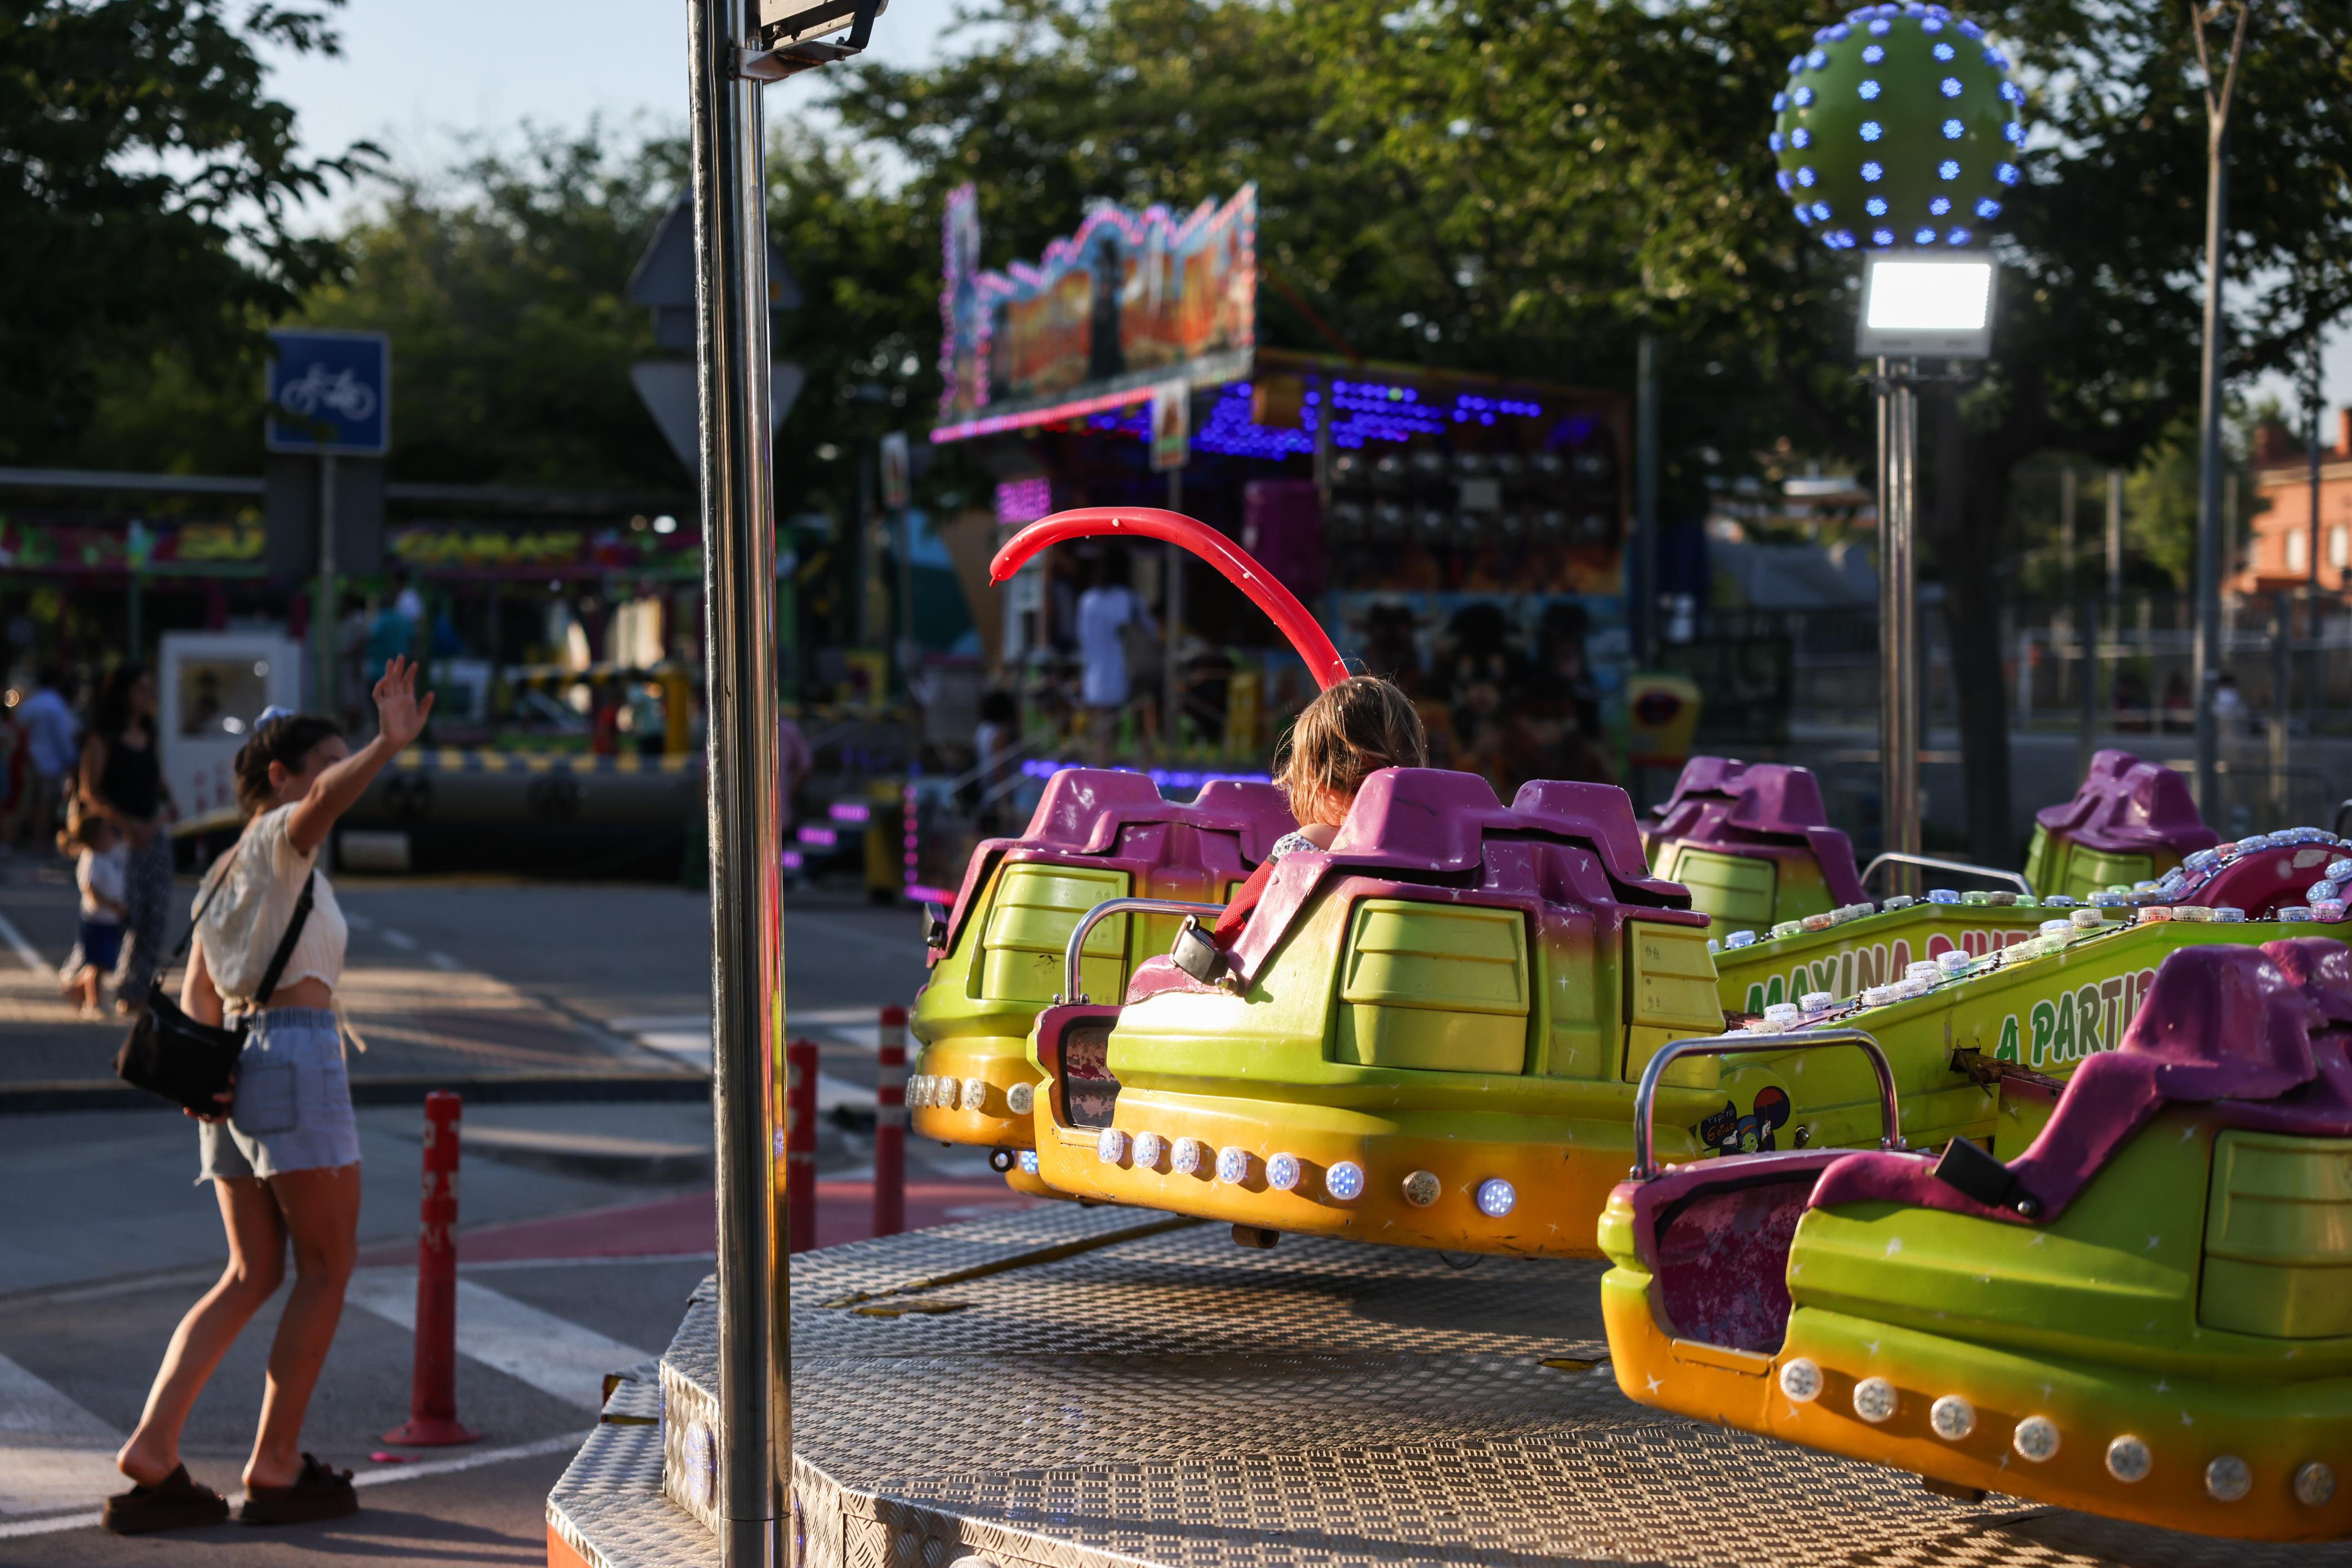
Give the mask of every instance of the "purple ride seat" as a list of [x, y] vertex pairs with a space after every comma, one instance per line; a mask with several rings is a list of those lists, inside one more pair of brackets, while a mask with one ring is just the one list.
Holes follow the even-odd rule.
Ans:
[[1832, 900], [1840, 906], [1865, 900], [1849, 836], [1829, 825], [1817, 778], [1809, 769], [1780, 763], [1749, 763], [1722, 757], [1696, 756], [1687, 762], [1667, 802], [1660, 807], [1648, 837], [1674, 840], [1710, 852], [1783, 859], [1809, 857], [1819, 865]]
[[2117, 748], [2096, 752], [2079, 790], [2069, 801], [2037, 810], [2036, 822], [2050, 836], [2063, 835], [2077, 845], [2101, 853], [2140, 854], [2168, 851], [2177, 858], [2220, 843], [2220, 835], [2201, 820], [2184, 774]]
[[1193, 882], [1200, 901], [1221, 900], [1223, 883], [1245, 876], [1263, 859], [1275, 841], [1295, 827], [1285, 795], [1271, 784], [1234, 780], [1212, 781], [1190, 803], [1170, 802], [1146, 774], [1118, 770], [1065, 768], [1052, 775], [1022, 836], [982, 840], [970, 859], [950, 915], [944, 948], [933, 949], [933, 960], [953, 946], [980, 891], [1000, 861], [1087, 859], [1093, 864], [1130, 873], [1139, 883]]
[[[1687, 890], [1648, 874], [1627, 793], [1613, 786], [1559, 781], [1530, 781], [1504, 808], [1485, 779], [1475, 774], [1425, 768], [1389, 768], [1368, 778], [1328, 852], [1291, 852], [1278, 862], [1255, 910], [1227, 954], [1228, 966], [1243, 984], [1250, 983], [1281, 944], [1304, 907], [1327, 880], [1348, 878], [1355, 895], [1520, 907], [1545, 918], [1599, 921], [1612, 942], [1628, 905], [1674, 923], [1705, 925], [1705, 917], [1690, 912]], [[1163, 956], [1139, 964], [1127, 995], [1130, 1003], [1161, 991], [1206, 989]]]
[[2119, 1048], [2082, 1062], [2067, 1083], [2054, 1112], [2031, 1147], [2007, 1165], [2016, 1193], [2039, 1205], [2033, 1217], [1976, 1201], [1934, 1175], [1932, 1162], [1903, 1153], [1850, 1153], [1822, 1173], [1809, 1207], [1878, 1200], [1929, 1207], [2014, 1224], [2042, 1223], [2057, 1217], [2116, 1152], [2168, 1103], [2207, 1104], [2218, 1125], [2310, 1136], [2352, 1137], [2352, 1064], [2345, 1050], [2352, 1024], [2352, 952], [2333, 939], [2302, 937], [2251, 947], [2205, 946], [2179, 949], [2164, 961]]

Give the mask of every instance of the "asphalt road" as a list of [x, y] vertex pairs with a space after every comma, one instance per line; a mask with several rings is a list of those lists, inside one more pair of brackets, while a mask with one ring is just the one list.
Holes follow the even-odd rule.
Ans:
[[[350, 1059], [356, 1080], [393, 1061], [476, 1094], [464, 1120], [457, 1407], [482, 1436], [468, 1448], [405, 1451], [405, 1464], [372, 1459], [409, 1407], [419, 1114], [411, 1105], [362, 1107], [362, 1261], [305, 1432], [306, 1447], [362, 1477], [363, 1513], [352, 1521], [267, 1531], [240, 1526], [125, 1541], [94, 1529], [90, 1510], [114, 1489], [110, 1453], [134, 1424], [171, 1328], [226, 1253], [210, 1188], [196, 1184], [194, 1128], [166, 1108], [6, 1113], [10, 1081], [101, 1075], [121, 1027], [62, 1017], [45, 973], [72, 940], [68, 885], [19, 863], [0, 888], [0, 1188], [13, 1195], [0, 1236], [0, 1565], [176, 1562], [543, 1563], [543, 1497], [595, 1415], [604, 1373], [659, 1353], [711, 1261], [708, 1104], [689, 1097], [646, 1102], [513, 1103], [479, 1090], [513, 1071], [708, 1073], [709, 915], [704, 897], [664, 887], [338, 879], [337, 893], [354, 921], [346, 992], [369, 996], [376, 1048]], [[871, 1091], [875, 1011], [910, 999], [923, 974], [916, 915], [844, 895], [800, 893], [787, 910], [788, 1027], [821, 1040], [825, 1095], [854, 1106]], [[249, 1326], [197, 1405], [184, 1442], [192, 1474], [233, 1496], [258, 1402], [275, 1303]], [[930, 1223], [1016, 1203], [973, 1152], [911, 1151], [910, 1222]], [[867, 1143], [826, 1127], [819, 1240], [860, 1235], [870, 1200]]]

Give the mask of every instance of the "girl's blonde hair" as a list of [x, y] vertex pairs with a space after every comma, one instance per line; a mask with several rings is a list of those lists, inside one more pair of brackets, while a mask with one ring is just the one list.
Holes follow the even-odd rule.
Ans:
[[1394, 684], [1378, 677], [1360, 674], [1326, 689], [1303, 710], [1276, 750], [1273, 781], [1286, 792], [1295, 818], [1305, 825], [1324, 794], [1350, 800], [1372, 773], [1390, 766], [1427, 766], [1427, 742], [1422, 720], [1409, 697]]

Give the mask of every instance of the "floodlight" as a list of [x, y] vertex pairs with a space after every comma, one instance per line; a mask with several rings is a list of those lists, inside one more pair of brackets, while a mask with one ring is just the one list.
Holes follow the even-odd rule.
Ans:
[[[1857, 325], [1856, 353], [1863, 357], [1984, 358], [1990, 352], [1995, 261], [1981, 252], [1964, 255], [1894, 251], [1866, 254], [1864, 304]], [[1965, 244], [1966, 230], [1953, 229], [1951, 244]]]
[[[840, 58], [864, 51], [869, 40], [874, 19], [887, 7], [887, 0], [756, 0], [755, 16], [763, 45], [771, 50], [807, 58], [818, 55]], [[836, 43], [825, 42], [845, 32], [849, 36]]]

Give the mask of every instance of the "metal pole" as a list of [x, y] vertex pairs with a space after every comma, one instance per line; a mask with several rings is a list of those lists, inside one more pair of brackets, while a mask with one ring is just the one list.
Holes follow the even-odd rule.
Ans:
[[2124, 471], [2118, 468], [2110, 468], [2106, 476], [2105, 552], [2105, 589], [2109, 624], [2119, 628], [2122, 584]]
[[[1916, 856], [1921, 847], [1918, 805], [1919, 721], [1916, 669], [1914, 536], [1916, 513], [1916, 411], [1910, 361], [1878, 358], [1880, 479], [1880, 642], [1881, 646], [1880, 745], [1882, 766], [1882, 849]], [[1899, 868], [1892, 879], [1895, 892], [1914, 892], [1916, 875]]]
[[697, 253], [700, 430], [699, 490], [704, 534], [709, 818], [719, 1352], [719, 1549], [726, 1568], [772, 1568], [793, 1561], [789, 1534], [782, 1526], [792, 1452], [786, 1219], [776, 1136], [781, 1128], [782, 912], [769, 339], [761, 113], [758, 84], [739, 76], [738, 61], [758, 43], [743, 0], [689, 0], [692, 169]]
[[1638, 340], [1637, 351], [1635, 498], [1636, 538], [1632, 562], [1633, 597], [1633, 612], [1636, 658], [1644, 665], [1654, 664], [1656, 645], [1655, 624], [1658, 609], [1658, 416], [1655, 348], [1653, 335], [1644, 331]]
[[2100, 618], [2098, 602], [2086, 591], [2079, 598], [2082, 625], [2080, 642], [2082, 660], [2076, 779], [2086, 777], [2096, 745], [2097, 701], [2097, 666]]
[[2192, 647], [2196, 794], [2200, 810], [2209, 822], [2218, 814], [2218, 730], [2211, 707], [2221, 668], [2217, 645], [2221, 616], [2221, 564], [2224, 465], [2221, 430], [2223, 242], [2226, 232], [2226, 131], [2214, 134], [2210, 141], [2200, 439], [2200, 494], [2196, 565], [2196, 614]]
[[2311, 643], [2309, 657], [2309, 735], [2318, 736], [2322, 692], [2319, 658], [2319, 602], [2321, 533], [2320, 498], [2323, 405], [2321, 342], [2315, 332], [2311, 345], [2305, 395], [2308, 420], [2307, 474], [2310, 491], [2305, 605], [2306, 635]]
[[320, 504], [318, 571], [315, 591], [315, 613], [318, 640], [318, 710], [333, 718], [340, 715], [335, 598], [334, 521], [338, 461], [331, 452], [320, 457]]

